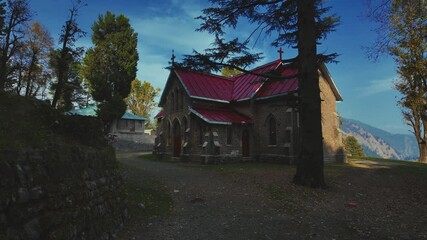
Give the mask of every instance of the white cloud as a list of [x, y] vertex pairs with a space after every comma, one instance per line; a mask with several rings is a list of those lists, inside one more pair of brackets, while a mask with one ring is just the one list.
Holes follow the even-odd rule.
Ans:
[[361, 96], [368, 96], [377, 94], [389, 91], [393, 91], [393, 78], [387, 78], [389, 79], [377, 80], [372, 80], [368, 82], [366, 86], [360, 88], [361, 94]]
[[[177, 59], [179, 59], [185, 54], [191, 54], [193, 49], [201, 51], [209, 47], [210, 43], [213, 41], [213, 37], [207, 33], [197, 32], [195, 30], [199, 23], [193, 18], [199, 15], [202, 8], [194, 4], [188, 4], [179, 7], [180, 11], [174, 11], [174, 15], [162, 13], [163, 17], [157, 14], [149, 16], [145, 15], [137, 16], [133, 16], [131, 20], [134, 28], [138, 34], [138, 47], [139, 57], [137, 78], [143, 81], [149, 81], [155, 87], [159, 87], [163, 89], [170, 71], [165, 69], [171, 57], [171, 52], [174, 48]], [[171, 8], [176, 9], [179, 1], [173, 1]]]
[[154, 17], [156, 18], [134, 20], [135, 28], [138, 32], [140, 39], [141, 37], [142, 44], [158, 50], [173, 49], [178, 53], [183, 54], [190, 54], [193, 48], [194, 49], [201, 51], [208, 47], [213, 40], [213, 37], [207, 33], [197, 32], [195, 30], [197, 26], [193, 20], [179, 17]]

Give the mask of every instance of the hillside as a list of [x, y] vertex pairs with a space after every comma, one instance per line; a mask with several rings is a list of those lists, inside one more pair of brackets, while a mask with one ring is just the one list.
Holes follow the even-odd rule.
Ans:
[[374, 157], [387, 158], [403, 160], [413, 160], [418, 158], [418, 149], [415, 137], [408, 134], [393, 134], [378, 128], [373, 127], [369, 125], [356, 120], [341, 118], [342, 124], [342, 129], [345, 134], [354, 136], [362, 146], [367, 156]]

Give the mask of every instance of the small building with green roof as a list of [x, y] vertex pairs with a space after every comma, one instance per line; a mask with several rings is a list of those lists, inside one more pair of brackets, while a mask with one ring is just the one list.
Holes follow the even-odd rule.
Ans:
[[[147, 141], [146, 137], [144, 134], [144, 129], [147, 119], [143, 117], [127, 112], [126, 111], [119, 120], [115, 120], [111, 126], [110, 133], [115, 136], [115, 139], [119, 140], [130, 141], [134, 143], [142, 143], [140, 142], [146, 143]], [[97, 107], [92, 105], [84, 108], [76, 109], [66, 112], [67, 115], [76, 115], [92, 117], [97, 117]]]

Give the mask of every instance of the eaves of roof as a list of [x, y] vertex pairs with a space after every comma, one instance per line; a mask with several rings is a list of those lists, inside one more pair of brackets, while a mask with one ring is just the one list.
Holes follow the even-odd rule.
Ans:
[[343, 101], [342, 95], [340, 93], [332, 77], [329, 72], [329, 71], [324, 63], [322, 63], [319, 68], [323, 76], [325, 76], [325, 77], [333, 92], [336, 98], [336, 101]]
[[189, 107], [189, 111], [199, 117], [206, 122], [212, 124], [220, 124], [224, 125], [239, 124], [251, 124], [252, 120], [248, 117], [234, 110], [226, 108], [215, 108], [209, 109], [207, 108]]

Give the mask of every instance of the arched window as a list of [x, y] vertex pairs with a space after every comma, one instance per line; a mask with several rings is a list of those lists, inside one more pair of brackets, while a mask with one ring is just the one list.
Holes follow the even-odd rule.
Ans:
[[268, 122], [269, 136], [269, 145], [276, 145], [277, 143], [276, 125], [276, 121], [274, 117], [275, 116], [270, 115], [269, 118]]

